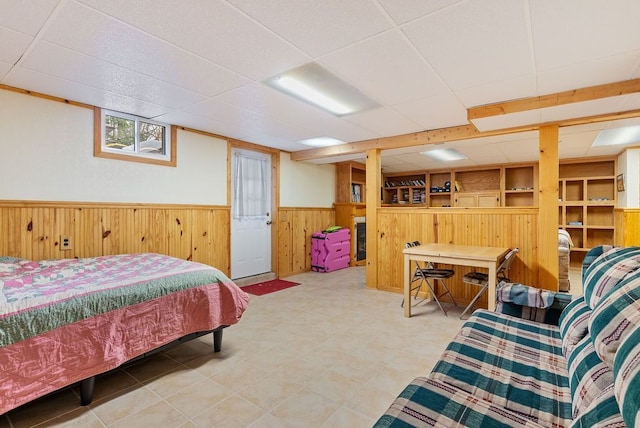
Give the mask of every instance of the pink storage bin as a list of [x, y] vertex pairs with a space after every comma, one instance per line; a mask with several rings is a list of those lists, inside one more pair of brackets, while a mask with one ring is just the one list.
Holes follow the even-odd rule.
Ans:
[[350, 229], [343, 228], [336, 231], [327, 233], [323, 232], [317, 232], [312, 235], [312, 251], [311, 270], [319, 272], [329, 272], [349, 267], [350, 261]]

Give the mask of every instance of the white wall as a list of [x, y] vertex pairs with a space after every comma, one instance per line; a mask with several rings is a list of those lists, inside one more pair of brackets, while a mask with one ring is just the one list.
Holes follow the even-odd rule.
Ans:
[[[0, 90], [0, 200], [68, 201], [73, 202], [167, 203], [184, 204], [227, 205], [227, 141], [187, 131], [178, 130], [177, 155], [177, 168], [93, 157], [93, 110], [4, 90]], [[332, 207], [335, 197], [335, 165], [321, 165], [292, 161], [288, 153], [280, 153], [280, 205], [284, 207]]]
[[178, 131], [177, 156], [177, 168], [93, 157], [93, 110], [4, 90], [0, 90], [0, 199], [97, 202], [162, 203], [219, 205], [227, 205], [227, 146], [226, 141], [184, 131]]
[[640, 148], [626, 149], [618, 158], [618, 174], [623, 174], [624, 178], [624, 184], [625, 190], [617, 194], [618, 199], [617, 206], [621, 208], [640, 208]]
[[320, 165], [303, 162], [292, 161], [289, 153], [281, 152], [280, 161], [280, 207], [332, 207], [336, 196], [336, 176], [335, 165], [331, 164], [326, 164]]

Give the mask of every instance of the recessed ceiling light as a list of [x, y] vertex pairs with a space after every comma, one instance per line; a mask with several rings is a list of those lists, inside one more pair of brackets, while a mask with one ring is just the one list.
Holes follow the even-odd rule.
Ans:
[[314, 138], [297, 141], [299, 143], [310, 146], [317, 147], [325, 147], [337, 145], [346, 143], [345, 142], [334, 138], [326, 137], [318, 137]]
[[640, 126], [630, 126], [626, 127], [611, 129], [600, 131], [593, 143], [591, 147], [628, 144], [640, 142]]
[[337, 116], [343, 116], [379, 106], [379, 104], [365, 95], [357, 89], [342, 80], [317, 64], [312, 62], [280, 74], [264, 81], [268, 86], [324, 109]]
[[451, 161], [467, 159], [467, 157], [454, 149], [448, 148], [440, 149], [419, 152], [422, 154], [430, 157], [436, 160], [441, 161]]

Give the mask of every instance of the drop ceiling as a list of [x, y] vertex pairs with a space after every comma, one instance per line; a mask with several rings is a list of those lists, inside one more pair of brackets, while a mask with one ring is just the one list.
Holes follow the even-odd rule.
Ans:
[[[291, 152], [309, 149], [297, 141], [323, 136], [353, 142], [468, 124], [467, 109], [477, 106], [627, 80], [640, 77], [640, 3], [636, 0], [530, 0], [345, 0], [341, 1], [257, 0], [2, 0], [0, 19], [0, 84], [16, 87], [243, 140]], [[263, 81], [281, 72], [314, 61], [376, 101], [381, 106], [340, 118], [270, 88]], [[445, 143], [469, 157], [451, 165], [458, 166], [537, 160], [537, 131]], [[640, 109], [640, 95], [632, 94], [554, 108], [488, 118], [475, 126], [495, 128], [616, 111]], [[599, 130], [640, 122], [636, 119], [561, 128], [560, 158], [618, 154], [622, 147], [590, 147]], [[383, 150], [382, 164], [386, 172], [449, 167], [417, 154], [426, 147]], [[359, 154], [314, 160], [321, 162], [364, 158]]]

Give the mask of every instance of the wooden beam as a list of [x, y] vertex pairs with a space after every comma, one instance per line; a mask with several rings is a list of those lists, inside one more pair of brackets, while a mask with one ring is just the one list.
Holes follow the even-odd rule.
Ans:
[[625, 81], [588, 87], [545, 95], [514, 100], [474, 107], [467, 110], [469, 122], [476, 119], [544, 108], [611, 97], [640, 92], [640, 78]]
[[291, 159], [298, 161], [360, 153], [373, 149], [385, 150], [449, 142], [476, 138], [490, 136], [529, 131], [537, 129], [537, 125], [500, 130], [482, 132], [477, 130], [473, 124], [424, 131], [413, 133], [356, 142], [335, 146], [311, 149], [293, 152], [291, 154]]
[[360, 141], [336, 146], [304, 150], [291, 153], [291, 160], [302, 161], [351, 154], [362, 153], [374, 148], [382, 150], [409, 147], [453, 141], [465, 140], [537, 130], [543, 126], [556, 124], [563, 127], [640, 117], [640, 109], [567, 119], [554, 123], [545, 123], [488, 131], [479, 131], [472, 125], [452, 127], [376, 139]]
[[540, 127], [539, 146], [539, 206], [538, 229], [538, 260], [539, 264], [538, 277], [538, 287], [558, 292], [559, 263], [558, 258], [558, 199], [559, 159], [558, 154], [559, 128], [556, 124]]
[[381, 204], [380, 198], [381, 180], [381, 167], [380, 150], [376, 149], [371, 149], [367, 151], [366, 167], [366, 184], [365, 188], [366, 216], [366, 288], [378, 289], [378, 248], [377, 211]]

